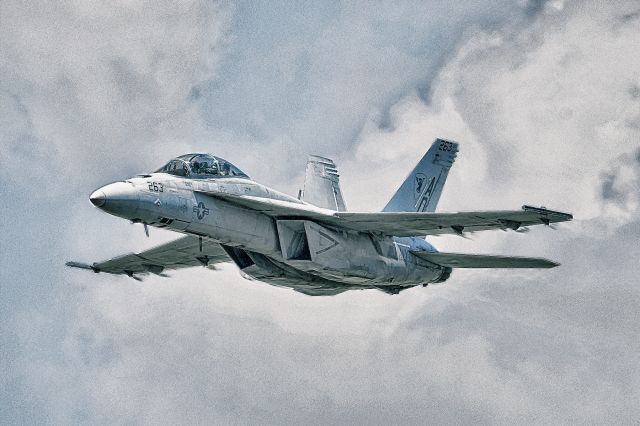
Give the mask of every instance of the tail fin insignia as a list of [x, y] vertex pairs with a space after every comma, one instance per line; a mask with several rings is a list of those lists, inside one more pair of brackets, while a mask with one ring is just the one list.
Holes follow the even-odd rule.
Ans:
[[436, 208], [449, 171], [455, 160], [458, 150], [458, 143], [441, 139], [437, 139], [397, 191], [384, 209], [384, 211], [409, 212], [433, 212]]

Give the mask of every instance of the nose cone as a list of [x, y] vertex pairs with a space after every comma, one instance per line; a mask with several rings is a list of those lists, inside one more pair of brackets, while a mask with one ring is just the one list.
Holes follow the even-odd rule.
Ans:
[[139, 201], [138, 192], [132, 183], [124, 182], [115, 182], [99, 189], [92, 193], [89, 198], [92, 204], [101, 209], [111, 214], [126, 218], [131, 218], [137, 213]]
[[92, 204], [97, 207], [101, 207], [105, 205], [106, 201], [106, 194], [101, 190], [97, 190], [91, 194], [89, 198]]

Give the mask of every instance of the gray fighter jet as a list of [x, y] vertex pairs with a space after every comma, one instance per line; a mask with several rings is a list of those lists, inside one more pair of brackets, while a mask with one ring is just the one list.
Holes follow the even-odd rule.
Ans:
[[91, 264], [68, 262], [68, 266], [88, 269], [98, 273], [125, 274], [137, 280], [148, 273], [164, 276], [167, 270], [199, 266], [215, 269], [217, 263], [234, 262], [243, 277], [277, 286], [288, 287], [308, 295], [333, 295], [349, 290], [374, 288], [393, 294], [414, 286], [445, 282], [454, 268], [549, 268], [559, 265], [547, 259], [438, 252], [424, 237], [429, 235], [456, 234], [486, 230], [510, 230], [523, 232], [530, 226], [572, 220], [571, 214], [526, 205], [520, 210], [434, 213], [446, 179], [458, 151], [458, 143], [437, 139], [390, 200], [382, 212], [348, 212], [340, 189], [338, 172], [333, 160], [310, 155], [307, 165], [305, 183], [297, 198], [279, 192], [253, 181], [243, 171], [224, 159], [207, 154], [188, 154], [173, 159], [154, 172], [104, 186], [91, 194], [90, 201], [105, 212], [143, 225], [148, 236], [148, 226], [170, 229], [187, 235], [174, 241], [137, 254], [130, 254]]

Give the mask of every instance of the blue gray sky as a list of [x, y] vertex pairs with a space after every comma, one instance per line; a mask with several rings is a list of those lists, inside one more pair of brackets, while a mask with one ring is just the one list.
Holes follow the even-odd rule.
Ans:
[[[637, 1], [219, 2], [204, 1], [30, 2], [7, 0], [0, 3], [0, 328], [0, 424], [412, 424], [633, 424], [640, 415], [638, 258], [640, 251], [640, 5]], [[468, 240], [440, 236], [431, 242], [443, 250], [545, 256], [564, 264], [552, 271], [456, 271], [445, 285], [411, 289], [393, 297], [374, 291], [351, 292], [328, 298], [315, 298], [241, 279], [231, 264], [219, 271], [191, 270], [142, 282], [66, 269], [65, 260], [99, 260], [176, 238], [156, 229], [147, 240], [141, 228], [96, 210], [87, 195], [103, 184], [155, 168], [174, 155], [205, 150], [227, 158], [258, 180], [294, 195], [301, 185], [307, 153], [329, 156], [337, 162], [348, 207], [358, 210], [378, 211], [436, 136], [459, 140], [462, 149], [439, 204], [442, 211], [517, 208], [526, 202], [573, 212], [577, 220], [556, 229], [535, 229], [527, 234], [485, 233]]]

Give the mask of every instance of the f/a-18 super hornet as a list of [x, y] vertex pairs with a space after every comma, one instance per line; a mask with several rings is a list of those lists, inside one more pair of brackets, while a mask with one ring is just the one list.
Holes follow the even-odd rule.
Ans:
[[333, 295], [349, 290], [374, 288], [392, 294], [411, 287], [443, 282], [449, 278], [453, 268], [549, 268], [559, 265], [547, 259], [438, 252], [425, 238], [431, 235], [456, 234], [486, 230], [526, 230], [528, 226], [572, 220], [571, 214], [526, 205], [520, 210], [434, 213], [450, 169], [458, 152], [458, 143], [437, 139], [392, 197], [382, 212], [348, 212], [340, 188], [338, 171], [333, 161], [325, 157], [309, 156], [303, 190], [295, 197], [277, 191], [251, 180], [243, 171], [220, 157], [200, 153], [183, 155], [173, 159], [154, 172], [106, 185], [90, 195], [90, 201], [105, 212], [143, 225], [148, 235], [148, 225], [187, 234], [176, 240], [137, 254], [130, 254], [91, 264], [68, 262], [68, 266], [83, 268], [99, 273], [124, 274], [137, 279], [149, 273], [165, 276], [167, 270], [199, 266], [214, 268], [217, 263], [234, 262], [244, 278], [293, 289], [307, 295]]

